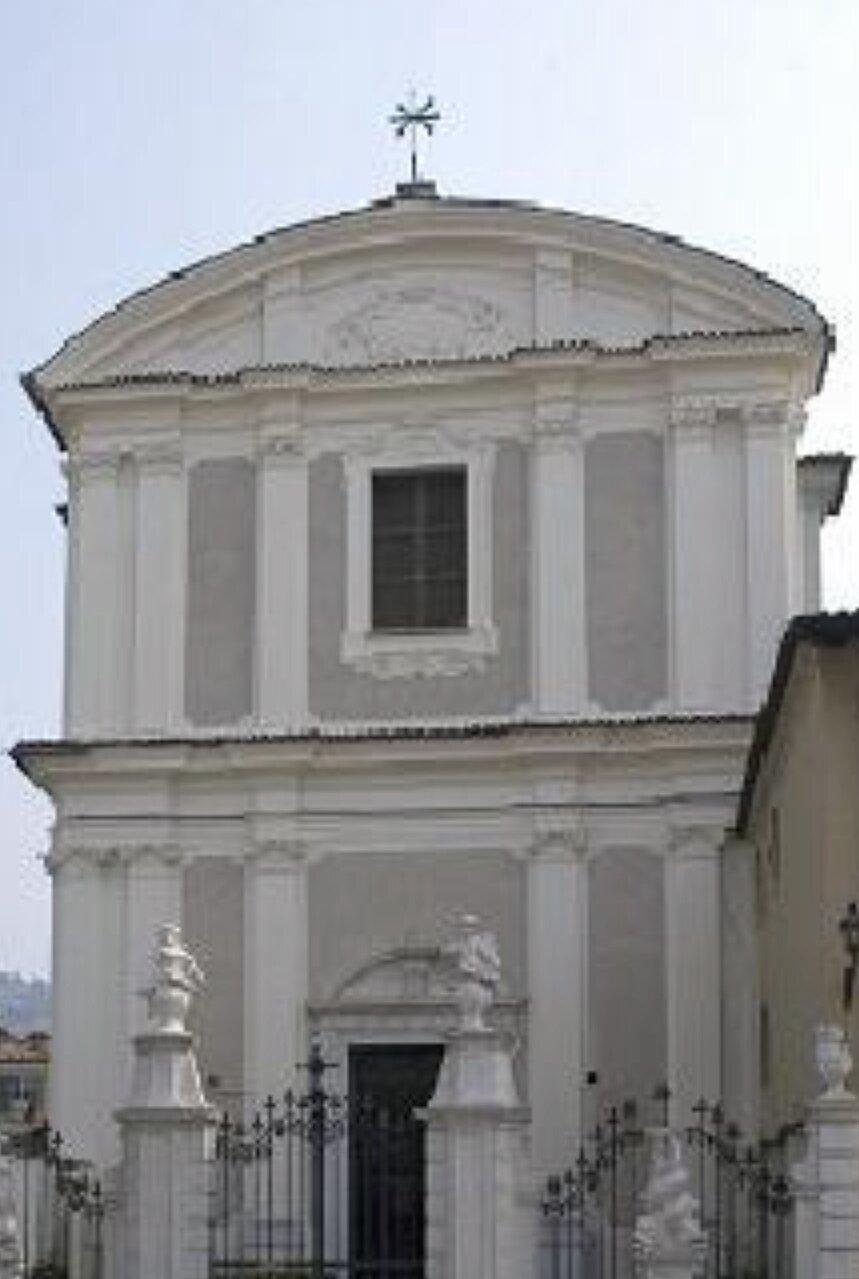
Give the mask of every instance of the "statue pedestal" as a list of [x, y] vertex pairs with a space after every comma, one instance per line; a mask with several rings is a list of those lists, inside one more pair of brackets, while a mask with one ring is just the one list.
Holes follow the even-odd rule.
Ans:
[[520, 1279], [535, 1272], [534, 1215], [523, 1194], [528, 1148], [529, 1111], [518, 1103], [509, 1050], [498, 1033], [488, 1029], [468, 1029], [455, 1032], [449, 1040], [435, 1093], [423, 1114], [427, 1124], [427, 1187], [426, 1236], [427, 1279]]
[[192, 986], [182, 966], [188, 960], [175, 928], [166, 927], [156, 956], [155, 983], [149, 994], [151, 1029], [134, 1038], [134, 1075], [129, 1103], [115, 1114], [123, 1135], [120, 1195], [122, 1210], [113, 1279], [208, 1279], [209, 1162], [213, 1154], [217, 1113], [205, 1102], [193, 1048], [193, 1038], [184, 1025]]

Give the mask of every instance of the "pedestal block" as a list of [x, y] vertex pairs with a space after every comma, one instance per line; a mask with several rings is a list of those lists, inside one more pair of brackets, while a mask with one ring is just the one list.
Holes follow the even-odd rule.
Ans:
[[427, 1279], [520, 1279], [535, 1272], [536, 1254], [532, 1207], [527, 1196], [529, 1110], [518, 1105], [509, 1050], [498, 1033], [486, 1028], [456, 1031], [448, 1043], [436, 1091], [424, 1113], [427, 1124], [427, 1188], [426, 1239]]

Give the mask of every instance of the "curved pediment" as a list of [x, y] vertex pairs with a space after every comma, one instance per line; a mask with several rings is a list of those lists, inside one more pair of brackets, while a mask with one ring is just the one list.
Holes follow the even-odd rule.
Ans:
[[277, 231], [192, 267], [131, 298], [73, 338], [29, 378], [29, 390], [44, 407], [55, 387], [120, 377], [182, 372], [213, 376], [265, 365], [297, 364], [318, 367], [368, 366], [414, 360], [463, 360], [537, 346], [587, 341], [600, 348], [637, 347], [657, 336], [797, 329], [824, 340], [827, 326], [812, 304], [753, 270], [657, 233], [594, 218], [519, 205], [438, 199], [382, 201], [367, 209]]
[[333, 993], [332, 1002], [339, 1004], [366, 1004], [422, 1002], [431, 1001], [446, 1002], [451, 1000], [450, 984], [446, 979], [440, 962], [441, 954], [439, 947], [417, 946], [400, 948], [375, 956], [341, 981]]

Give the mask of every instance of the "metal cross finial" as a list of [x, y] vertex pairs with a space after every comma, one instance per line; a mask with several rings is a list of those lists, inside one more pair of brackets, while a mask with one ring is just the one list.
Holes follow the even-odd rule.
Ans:
[[409, 131], [411, 154], [411, 183], [416, 184], [418, 180], [417, 148], [418, 128], [424, 128], [430, 137], [435, 125], [441, 118], [432, 95], [428, 95], [422, 106], [418, 106], [415, 96], [412, 92], [406, 103], [398, 103], [393, 114], [389, 118], [389, 123], [394, 126], [395, 136], [400, 139]]

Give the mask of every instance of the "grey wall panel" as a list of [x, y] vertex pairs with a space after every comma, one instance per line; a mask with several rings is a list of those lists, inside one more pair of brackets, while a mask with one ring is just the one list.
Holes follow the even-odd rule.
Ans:
[[519, 445], [501, 445], [496, 459], [493, 498], [493, 572], [494, 618], [499, 630], [499, 654], [488, 661], [485, 670], [447, 677], [379, 680], [341, 664], [340, 639], [345, 626], [346, 559], [346, 496], [341, 459], [331, 455], [314, 460], [310, 467], [309, 702], [311, 712], [323, 719], [397, 720], [445, 715], [500, 714], [511, 711], [527, 698], [529, 677], [528, 522], [527, 457]]
[[189, 481], [188, 568], [185, 681], [185, 708], [188, 719], [196, 725], [232, 724], [252, 711], [255, 594], [256, 498], [254, 464], [240, 457], [204, 460], [191, 469]]
[[662, 859], [643, 851], [620, 849], [603, 852], [589, 865], [589, 1040], [588, 1067], [598, 1072], [599, 1081], [589, 1118], [594, 1119], [595, 1104], [617, 1104], [627, 1097], [651, 1098], [655, 1085], [667, 1078], [667, 1022], [664, 929], [664, 865]]
[[633, 432], [601, 436], [589, 441], [586, 451], [585, 492], [586, 585], [589, 697], [610, 711], [643, 711], [667, 694], [667, 643], [664, 450], [662, 439], [652, 434]]
[[[205, 988], [192, 1003], [191, 1028], [198, 1036], [200, 1068], [207, 1096], [219, 1104], [239, 1095], [243, 1086], [244, 912], [243, 868], [225, 858], [205, 857], [186, 865], [183, 877], [183, 938], [206, 974]], [[205, 1086], [210, 1075], [219, 1081], [218, 1086]]]
[[502, 853], [488, 852], [427, 853], [406, 854], [386, 852], [332, 855], [311, 866], [309, 880], [309, 938], [310, 990], [312, 999], [327, 999], [364, 964], [404, 945], [433, 944], [449, 937], [455, 918], [464, 911], [472, 910], [498, 935], [506, 989], [514, 996], [522, 993], [524, 986], [524, 884], [522, 864]]

